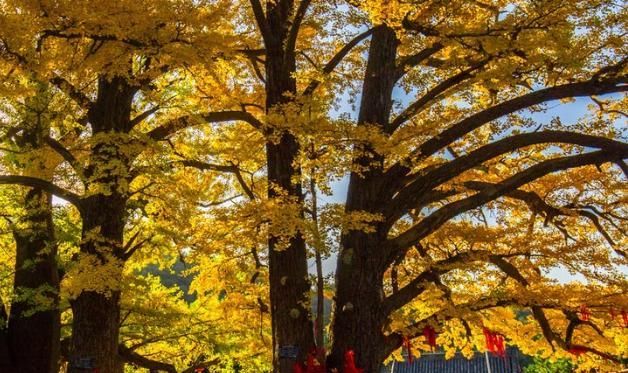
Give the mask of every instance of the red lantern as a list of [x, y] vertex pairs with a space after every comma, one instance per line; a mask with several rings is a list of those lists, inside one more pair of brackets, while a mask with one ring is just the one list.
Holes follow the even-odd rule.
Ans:
[[356, 367], [355, 362], [355, 355], [354, 351], [348, 349], [345, 353], [345, 357], [344, 368], [343, 372], [346, 373], [363, 373], [364, 371], [363, 369], [359, 368]]
[[586, 305], [584, 305], [584, 304], [580, 306], [580, 320], [585, 322], [590, 320], [590, 316], [591, 314]]
[[428, 325], [424, 327], [423, 331], [423, 335], [425, 336], [426, 341], [430, 346], [433, 350], [436, 346], [436, 342], [437, 334], [434, 329], [433, 327]]

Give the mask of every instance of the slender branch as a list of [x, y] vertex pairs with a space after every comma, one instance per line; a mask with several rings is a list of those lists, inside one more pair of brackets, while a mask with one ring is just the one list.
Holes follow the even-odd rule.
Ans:
[[422, 50], [416, 54], [410, 55], [404, 58], [397, 64], [395, 81], [397, 81], [403, 77], [407, 70], [422, 63], [424, 61], [431, 57], [439, 51], [445, 46], [440, 43], [436, 43], [429, 47]]
[[242, 175], [240, 168], [236, 164], [225, 165], [213, 164], [196, 160], [184, 160], [180, 162], [187, 167], [192, 167], [200, 170], [224, 172], [233, 173], [244, 192], [250, 200], [255, 200], [256, 198], [254, 193], [250, 186], [247, 184]]
[[63, 199], [72, 204], [82, 211], [82, 199], [79, 195], [60, 187], [46, 180], [33, 177], [14, 175], [0, 175], [0, 184], [7, 184], [20, 185], [35, 188], [39, 188], [51, 194]]
[[161, 362], [147, 358], [133, 351], [125, 346], [121, 344], [118, 347], [118, 354], [125, 362], [133, 364], [152, 371], [164, 371], [170, 373], [177, 373], [176, 368], [171, 364]]
[[291, 26], [288, 37], [286, 41], [286, 51], [295, 51], [296, 47], [296, 43], [301, 25], [308, 9], [311, 3], [311, 0], [301, 0], [295, 14], [294, 19]]
[[466, 69], [459, 73], [450, 77], [438, 84], [427, 92], [421, 97], [410, 105], [393, 120], [388, 127], [387, 132], [390, 133], [394, 132], [397, 128], [414, 116], [418, 115], [425, 107], [426, 104], [435, 99], [440, 95], [447, 90], [472, 77], [474, 72], [480, 69], [488, 63], [490, 59], [487, 59], [479, 63]]
[[[550, 345], [554, 348], [553, 342], [556, 342], [559, 346], [565, 350], [573, 348], [593, 353], [606, 359], [618, 362], [619, 358], [603, 352], [591, 347], [574, 344], [571, 341], [575, 327], [581, 324], [580, 322], [573, 323], [573, 319], [568, 326], [565, 341], [552, 329], [550, 324], [541, 305], [535, 304], [531, 305], [532, 315], [541, 328], [543, 335]], [[513, 264], [501, 258], [492, 255], [491, 260], [497, 267], [524, 287], [529, 287], [529, 282]], [[592, 325], [594, 329], [600, 330], [594, 325]]]
[[[373, 33], [375, 29], [371, 28], [355, 37], [334, 55], [330, 61], [323, 67], [322, 72], [325, 75], [332, 73], [335, 69], [350, 52], [356, 46], [362, 41], [368, 37]], [[303, 93], [304, 96], [308, 96], [312, 94], [318, 87], [322, 82], [315, 79], [307, 86]]]
[[160, 110], [160, 107], [161, 106], [157, 105], [139, 114], [130, 121], [130, 128], [134, 127], [146, 119], [150, 116], [154, 114], [159, 110]]
[[[606, 230], [601, 224], [598, 217], [595, 213], [589, 211], [578, 209], [573, 209], [568, 207], [558, 208], [550, 205], [543, 200], [539, 195], [534, 192], [521, 190], [518, 189], [506, 194], [507, 197], [524, 201], [535, 213], [545, 213], [545, 222], [551, 222], [556, 216], [569, 216], [578, 215], [589, 220], [614, 250], [617, 254], [627, 258], [628, 254], [619, 248], [615, 248], [616, 244], [612, 238]], [[477, 190], [481, 190], [487, 188], [492, 188], [496, 185], [488, 182], [472, 181], [464, 183], [465, 187]], [[564, 228], [557, 226], [559, 230], [564, 231]]]

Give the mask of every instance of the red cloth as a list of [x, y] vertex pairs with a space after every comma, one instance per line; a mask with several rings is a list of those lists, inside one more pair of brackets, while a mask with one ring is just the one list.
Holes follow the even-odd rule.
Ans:
[[403, 345], [406, 350], [407, 354], [407, 359], [408, 363], [412, 364], [413, 360], [413, 356], [412, 354], [410, 341], [408, 337], [404, 337], [403, 340]]
[[425, 326], [423, 330], [423, 334], [426, 338], [426, 342], [429, 344], [432, 349], [436, 347], [436, 342], [437, 334], [432, 326]]
[[345, 353], [345, 357], [344, 368], [343, 373], [362, 373], [365, 371], [364, 370], [356, 367], [355, 362], [355, 355], [354, 351], [348, 349]]
[[303, 368], [301, 364], [297, 362], [297, 363], [294, 364], [293, 369], [293, 373], [305, 373]]
[[487, 350], [501, 357], [505, 357], [505, 341], [503, 336], [486, 328], [482, 328], [485, 336]]
[[306, 373], [325, 373], [326, 371], [325, 366], [319, 362], [317, 358], [316, 357], [318, 351], [315, 348], [313, 351], [308, 354], [307, 360], [307, 364]]
[[580, 319], [583, 321], [588, 321], [590, 320], [590, 316], [591, 314], [586, 305], [585, 306], [584, 304], [580, 306]]
[[582, 347], [578, 346], [574, 346], [570, 348], [569, 347], [568, 352], [576, 356], [579, 356], [587, 352], [587, 350]]

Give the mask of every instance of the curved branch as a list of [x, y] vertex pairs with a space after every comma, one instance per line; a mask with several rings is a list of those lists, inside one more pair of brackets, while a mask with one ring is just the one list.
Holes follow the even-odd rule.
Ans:
[[[181, 130], [201, 124], [197, 121], [193, 120], [194, 116], [184, 116], [173, 120], [154, 129], [148, 132], [147, 136], [152, 139], [158, 141], [164, 140]], [[242, 121], [251, 124], [254, 128], [259, 129], [263, 127], [263, 124], [253, 115], [245, 111], [237, 111], [226, 111], [212, 112], [200, 115], [201, 119], [207, 122], [219, 122]]]
[[489, 58], [479, 63], [464, 70], [457, 74], [450, 77], [438, 84], [409, 106], [397, 116], [395, 118], [388, 127], [387, 132], [392, 133], [393, 132], [404, 123], [422, 111], [428, 103], [436, 98], [444, 92], [449, 89], [472, 77], [474, 72], [483, 67], [489, 62]]
[[161, 362], [147, 358], [133, 351], [125, 346], [121, 344], [118, 347], [118, 354], [125, 362], [129, 363], [134, 364], [143, 368], [149, 369], [151, 371], [164, 371], [170, 373], [177, 373], [176, 368], [171, 364]]
[[385, 173], [389, 178], [396, 178], [410, 171], [404, 164], [411, 164], [415, 161], [427, 158], [478, 128], [496, 119], [529, 107], [553, 100], [576, 97], [581, 97], [628, 91], [628, 86], [626, 76], [603, 80], [593, 79], [583, 82], [571, 83], [538, 90], [493, 106], [468, 117], [428, 140], [413, 151], [410, 156], [394, 165]]
[[67, 201], [75, 206], [80, 210], [82, 210], [82, 199], [79, 195], [58, 186], [46, 180], [33, 177], [14, 175], [0, 175], [0, 184], [5, 184], [20, 185], [35, 188], [39, 188], [49, 193]]
[[479, 148], [463, 156], [457, 158], [445, 164], [416, 177], [412, 182], [402, 188], [389, 206], [385, 215], [390, 217], [403, 215], [407, 210], [412, 208], [416, 196], [421, 196], [432, 189], [489, 160], [501, 155], [532, 145], [547, 143], [563, 143], [621, 152], [628, 152], [628, 144], [602, 137], [582, 134], [565, 131], [544, 131], [515, 135], [502, 139]]
[[391, 251], [386, 257], [393, 257], [395, 252], [399, 250], [406, 250], [416, 244], [422, 239], [454, 217], [462, 213], [478, 207], [486, 203], [501, 197], [514, 190], [526, 184], [550, 173], [593, 164], [599, 164], [607, 162], [613, 162], [620, 159], [628, 158], [628, 149], [613, 151], [604, 150], [572, 156], [558, 158], [545, 161], [530, 167], [496, 184], [493, 188], [485, 189], [474, 195], [448, 204], [439, 209], [405, 232], [388, 241], [387, 250]]

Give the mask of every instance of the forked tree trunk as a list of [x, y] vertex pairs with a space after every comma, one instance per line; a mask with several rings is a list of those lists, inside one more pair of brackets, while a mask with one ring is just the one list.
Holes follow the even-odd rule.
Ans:
[[[16, 257], [14, 287], [18, 300], [12, 303], [8, 322], [8, 338], [9, 352], [15, 371], [26, 373], [58, 372], [58, 365], [60, 349], [60, 312], [58, 308], [59, 277], [56, 259], [56, 247], [53, 228], [51, 196], [39, 189], [30, 189], [25, 196], [25, 215], [19, 225], [14, 231], [14, 237], [16, 244]], [[43, 296], [46, 304], [29, 304], [28, 300], [20, 295], [32, 291]], [[31, 294], [28, 299], [36, 299]]]
[[[386, 320], [385, 312], [380, 308], [384, 295], [382, 281], [386, 268], [386, 258], [382, 256], [382, 247], [386, 240], [388, 230], [383, 223], [377, 223], [373, 234], [359, 231], [345, 231], [342, 236], [340, 253], [338, 258], [336, 277], [336, 308], [332, 325], [333, 341], [330, 361], [341, 366], [344, 354], [349, 349], [354, 351], [358, 367], [370, 373], [379, 372], [386, 355], [386, 348], [383, 327]], [[365, 75], [358, 122], [358, 126], [367, 124], [377, 126], [383, 133], [388, 123], [392, 105], [392, 93], [395, 82], [396, 57], [398, 41], [393, 30], [385, 26], [379, 26], [373, 33]], [[380, 214], [390, 198], [388, 186], [382, 184], [383, 176], [384, 158], [368, 145], [363, 145], [360, 153], [367, 154], [355, 158], [353, 162], [368, 171], [351, 174], [345, 208], [347, 212], [357, 211]]]

